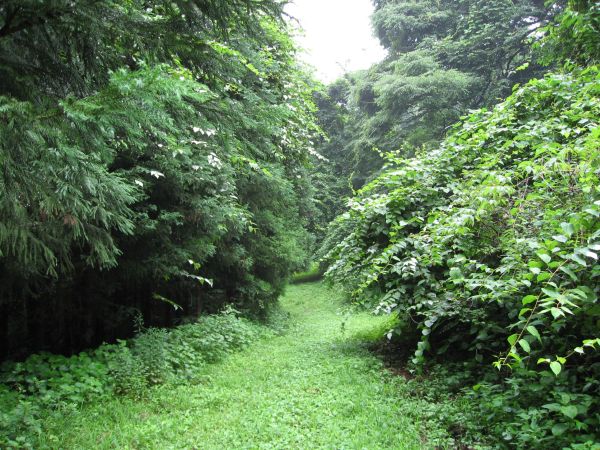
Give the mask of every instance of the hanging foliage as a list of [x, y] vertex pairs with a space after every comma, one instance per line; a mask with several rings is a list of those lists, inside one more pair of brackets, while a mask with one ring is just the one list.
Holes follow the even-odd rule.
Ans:
[[0, 8], [0, 158], [4, 170], [0, 182], [0, 265], [2, 271], [0, 295], [1, 327], [8, 353], [16, 357], [34, 349], [75, 350], [132, 333], [133, 317], [141, 313], [148, 324], [167, 325], [186, 314], [217, 310], [225, 302], [236, 302], [240, 308], [259, 313], [277, 298], [289, 274], [304, 265], [312, 238], [304, 228], [304, 211], [311, 208], [306, 186], [309, 139], [316, 130], [312, 117], [311, 82], [298, 67], [279, 1], [160, 1], [156, 2], [101, 0], [92, 2], [51, 1], [5, 2]]
[[[599, 361], [598, 287], [600, 239], [600, 152], [600, 72], [597, 66], [576, 67], [569, 61], [564, 72], [552, 73], [516, 88], [510, 97], [490, 110], [473, 111], [454, 127], [450, 135], [435, 151], [423, 151], [408, 160], [399, 152], [388, 153], [385, 171], [351, 199], [349, 211], [336, 219], [322, 250], [329, 265], [326, 277], [346, 290], [349, 297], [379, 313], [394, 313], [407, 318], [404, 328], [395, 331], [406, 336], [406, 346], [415, 335], [412, 363], [418, 368], [432, 360], [447, 364], [450, 359], [463, 361], [475, 387], [463, 391], [477, 403], [484, 425], [503, 446], [522, 448], [562, 447], [593, 444], [598, 438]], [[561, 36], [554, 33], [573, 17], [568, 9], [549, 30], [543, 45], [559, 45]], [[584, 30], [579, 48], [596, 48], [598, 33], [588, 33], [587, 19], [580, 19]], [[583, 52], [578, 61], [595, 61], [594, 52]], [[560, 63], [563, 56], [559, 53], [554, 56]]]

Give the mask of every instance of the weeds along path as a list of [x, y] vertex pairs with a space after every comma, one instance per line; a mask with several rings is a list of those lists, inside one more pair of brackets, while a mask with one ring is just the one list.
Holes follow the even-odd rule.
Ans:
[[342, 329], [343, 316], [339, 313], [340, 305], [333, 293], [318, 283], [289, 286], [282, 300], [283, 308], [290, 314], [290, 328], [284, 335], [256, 343], [248, 349], [206, 369], [205, 383], [178, 387], [166, 386], [153, 390], [145, 401], [121, 399], [91, 406], [61, 422], [47, 423], [46, 445], [55, 448], [134, 448], [261, 449], [414, 449], [427, 447], [422, 438], [425, 432], [417, 421], [419, 404], [406, 396], [402, 378], [393, 376], [382, 369], [380, 361], [366, 350], [362, 342], [383, 326], [382, 319], [363, 315], [352, 316]]

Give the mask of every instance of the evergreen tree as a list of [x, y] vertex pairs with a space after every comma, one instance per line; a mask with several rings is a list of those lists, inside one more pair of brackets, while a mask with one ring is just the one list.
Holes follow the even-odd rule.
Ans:
[[[340, 148], [332, 152], [330, 142], [318, 148], [326, 156], [330, 154], [345, 166], [344, 177], [350, 177], [353, 188], [358, 189], [376, 174], [384, 163], [379, 151], [399, 150], [408, 157], [421, 147], [432, 148], [443, 139], [451, 125], [470, 109], [491, 105], [510, 93], [513, 85], [524, 82], [543, 71], [531, 46], [539, 37], [539, 28], [546, 24], [557, 11], [555, 7], [544, 8], [543, 0], [508, 1], [504, 0], [444, 0], [440, 1], [384, 0], [375, 2], [376, 10], [372, 19], [375, 32], [388, 52], [387, 59], [367, 70], [348, 76], [346, 136], [339, 144]], [[340, 134], [335, 128], [330, 130], [325, 122], [323, 126], [326, 133]]]
[[208, 1], [93, 1], [5, 1], [0, 7], [0, 152], [4, 172], [0, 182], [0, 246], [2, 330], [10, 352], [17, 353], [38, 349], [72, 350], [131, 333], [132, 316], [141, 312], [147, 324], [168, 325], [182, 315], [217, 309], [227, 301], [258, 314], [277, 298], [289, 273], [304, 265], [312, 241], [304, 226], [311, 201], [306, 194], [308, 147], [314, 129], [310, 80], [299, 70], [280, 2], [268, 0]]

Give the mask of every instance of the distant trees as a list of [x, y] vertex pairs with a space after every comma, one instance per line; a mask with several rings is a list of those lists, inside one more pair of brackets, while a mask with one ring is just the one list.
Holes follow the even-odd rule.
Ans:
[[[348, 113], [342, 128], [337, 125], [330, 129], [327, 120], [322, 125], [332, 140], [319, 148], [324, 156], [339, 160], [335, 164], [344, 166], [344, 176], [351, 179], [352, 186], [358, 190], [384, 165], [378, 151], [398, 150], [409, 156], [421, 147], [432, 148], [445, 136], [451, 125], [470, 109], [491, 105], [510, 94], [512, 86], [543, 73], [535, 58], [531, 43], [539, 38], [538, 30], [556, 13], [556, 9], [544, 7], [543, 0], [521, 0], [517, 1], [445, 0], [439, 1], [377, 0], [373, 21], [375, 31], [389, 56], [382, 62], [363, 72], [351, 74], [329, 88], [332, 105], [343, 105]], [[319, 99], [321, 105], [328, 100]], [[340, 90], [346, 93], [340, 97]]]

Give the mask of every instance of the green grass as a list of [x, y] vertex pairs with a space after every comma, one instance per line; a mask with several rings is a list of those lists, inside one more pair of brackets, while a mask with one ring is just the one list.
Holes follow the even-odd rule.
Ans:
[[423, 400], [410, 397], [405, 380], [383, 369], [381, 361], [367, 351], [365, 341], [385, 333], [386, 319], [358, 313], [349, 317], [341, 313], [341, 305], [333, 293], [318, 283], [290, 286], [281, 306], [290, 314], [290, 327], [284, 335], [262, 340], [243, 352], [232, 355], [222, 362], [207, 366], [203, 371], [199, 385], [166, 385], [150, 390], [145, 400], [114, 398], [87, 406], [74, 413], [51, 416], [45, 420], [37, 448], [102, 449], [106, 448], [133, 449], [145, 448], [252, 449], [293, 449], [316, 448], [339, 449], [409, 449], [432, 448], [444, 438], [444, 433], [421, 420], [421, 411], [428, 409]]
[[320, 281], [323, 277], [323, 273], [321, 268], [318, 263], [314, 263], [305, 271], [296, 273], [291, 276], [290, 281], [291, 284], [297, 284]]

